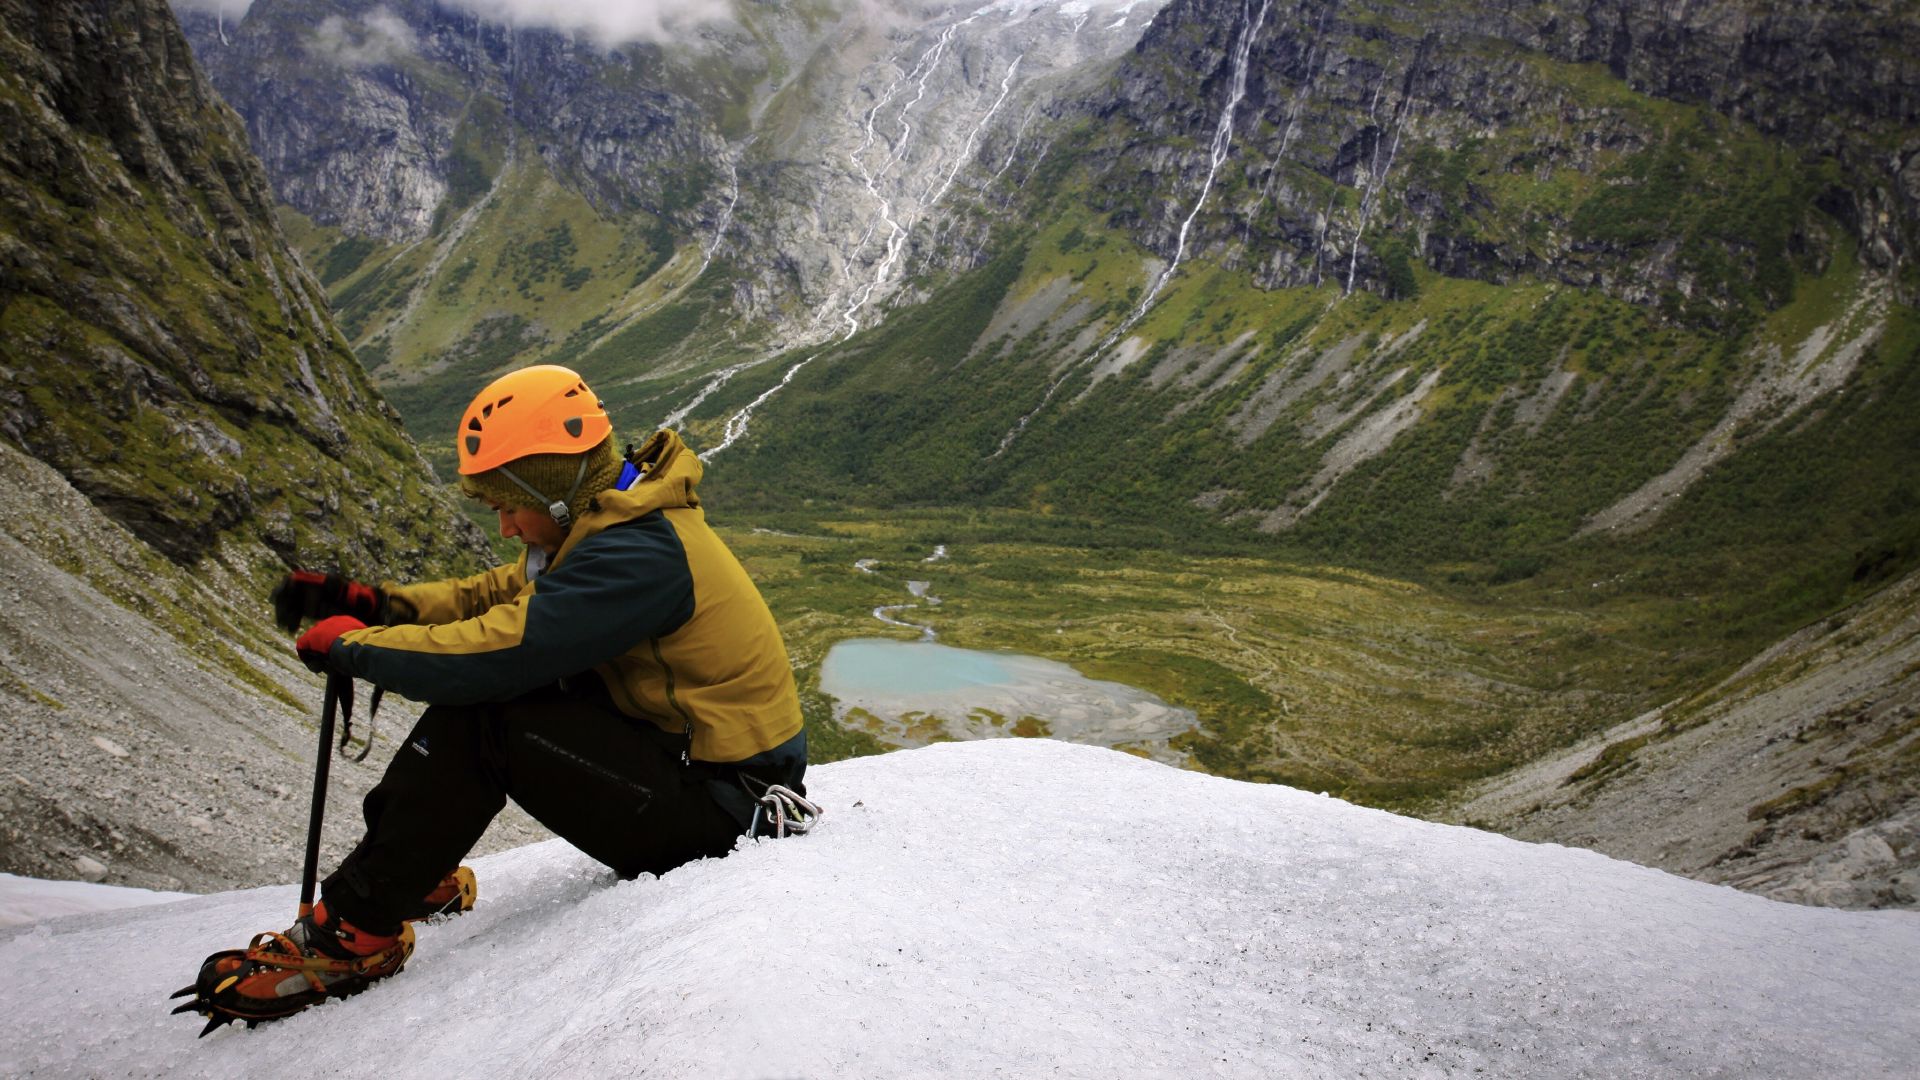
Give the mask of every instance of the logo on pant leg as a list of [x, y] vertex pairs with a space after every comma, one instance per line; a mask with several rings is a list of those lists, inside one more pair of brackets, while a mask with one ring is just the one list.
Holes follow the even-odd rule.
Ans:
[[423, 736], [414, 740], [409, 744], [411, 748], [422, 756], [429, 756], [429, 752], [426, 737]]

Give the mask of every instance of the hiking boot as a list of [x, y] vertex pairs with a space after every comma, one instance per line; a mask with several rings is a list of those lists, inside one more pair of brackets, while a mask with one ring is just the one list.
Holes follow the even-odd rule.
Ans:
[[176, 998], [194, 995], [194, 1000], [175, 1009], [175, 1013], [195, 1011], [210, 1018], [201, 1035], [238, 1018], [252, 1025], [292, 1015], [320, 1001], [350, 996], [399, 971], [411, 954], [415, 942], [412, 928], [404, 923], [396, 936], [373, 935], [328, 912], [323, 901], [284, 933], [258, 933], [245, 950], [225, 950], [206, 958], [195, 984], [176, 993]]
[[441, 880], [439, 884], [420, 901], [419, 906], [403, 917], [409, 922], [428, 920], [442, 916], [450, 917], [472, 910], [477, 898], [477, 883], [474, 873], [469, 867], [460, 866]]

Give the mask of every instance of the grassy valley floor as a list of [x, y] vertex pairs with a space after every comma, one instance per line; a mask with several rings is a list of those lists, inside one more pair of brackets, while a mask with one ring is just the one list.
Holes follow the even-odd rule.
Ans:
[[[1037, 523], [1017, 514], [923, 510], [885, 514], [845, 513], [768, 528], [719, 521], [780, 620], [814, 724], [816, 749], [829, 758], [884, 749], [855, 712], [846, 725], [822, 723], [834, 710], [819, 688], [820, 663], [833, 643], [852, 637], [917, 637], [919, 632], [876, 620], [874, 608], [915, 602], [906, 582], [925, 581], [942, 603], [894, 613], [899, 619], [933, 626], [943, 645], [1027, 653], [1071, 664], [1086, 676], [1136, 686], [1197, 714], [1199, 729], [1175, 741], [1200, 769], [1231, 777], [1293, 785], [1393, 809], [1431, 812], [1465, 785], [1566, 746], [1658, 702], [1646, 673], [1660, 664], [1613, 610], [1527, 600], [1491, 602], [1361, 572], [1237, 555], [1188, 555], [1146, 546], [1082, 547], [1034, 538]], [[1042, 733], [1045, 716], [1008, 732]], [[940, 544], [946, 557], [927, 561]]]

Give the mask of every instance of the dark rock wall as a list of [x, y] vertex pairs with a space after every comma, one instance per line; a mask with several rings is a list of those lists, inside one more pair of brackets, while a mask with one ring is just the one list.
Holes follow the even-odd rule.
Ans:
[[191, 564], [231, 539], [262, 544], [280, 560], [341, 565], [365, 574], [402, 574], [471, 563], [482, 539], [455, 511], [333, 327], [322, 291], [289, 252], [274, 217], [271, 190], [236, 121], [195, 67], [190, 49], [164, 0], [0, 0], [0, 434], [57, 468], [106, 512], [177, 563]]
[[[1677, 260], [1673, 245], [1620, 243], [1616, 235], [1583, 235], [1576, 208], [1529, 205], [1510, 196], [1527, 179], [1546, 184], [1565, 169], [1596, 175], [1626, 155], [1656, 152], [1680, 136], [1671, 120], [1629, 96], [1704, 108], [1790, 146], [1808, 174], [1827, 162], [1816, 204], [1851, 232], [1866, 263], [1890, 271], [1910, 262], [1920, 215], [1920, 17], [1895, 0], [1807, 5], [1741, 2], [1655, 3], [1648, 0], [1460, 5], [1374, 0], [1273, 0], [1249, 51], [1245, 96], [1235, 116], [1233, 151], [1216, 179], [1218, 195], [1195, 223], [1188, 248], [1249, 266], [1267, 286], [1340, 281], [1352, 265], [1358, 286], [1390, 293], [1393, 245], [1442, 272], [1498, 282], [1533, 273], [1644, 300], [1666, 287], [1720, 289]], [[1145, 35], [1111, 93], [1082, 106], [1109, 131], [1104, 146], [1115, 182], [1095, 201], [1154, 248], [1166, 254], [1208, 170], [1208, 144], [1230, 94], [1235, 45], [1264, 8], [1260, 0], [1174, 0]], [[1760, 275], [1759, 256], [1740, 238], [1718, 241], [1727, 279]], [[1798, 220], [1784, 224], [1797, 252], [1821, 245]], [[1714, 145], [1690, 147], [1694, 162], [1713, 160]], [[1479, 155], [1472, 168], [1447, 170], [1470, 153]]]
[[397, 241], [420, 239], [432, 230], [448, 197], [462, 205], [462, 184], [487, 183], [492, 177], [460, 176], [476, 163], [457, 159], [462, 125], [486, 125], [493, 114], [508, 121], [470, 134], [496, 158], [531, 152], [605, 211], [639, 209], [671, 217], [708, 197], [726, 146], [697, 106], [667, 89], [659, 47], [640, 43], [612, 49], [552, 31], [513, 28], [421, 0], [256, 0], [241, 23], [220, 28], [208, 15], [192, 15], [184, 22], [212, 82], [240, 114], [280, 199], [322, 224], [342, 226], [349, 233]]

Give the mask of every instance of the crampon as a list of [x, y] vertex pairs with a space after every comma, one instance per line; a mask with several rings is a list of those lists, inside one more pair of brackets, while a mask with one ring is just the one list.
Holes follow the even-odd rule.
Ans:
[[415, 942], [412, 927], [406, 925], [392, 941], [362, 956], [351, 952], [333, 930], [310, 917], [304, 917], [285, 933], [258, 933], [246, 949], [215, 952], [203, 963], [196, 982], [174, 993], [171, 998], [192, 998], [174, 1009], [173, 1014], [196, 1012], [208, 1018], [201, 1037], [237, 1019], [250, 1026], [296, 1014], [321, 1001], [350, 996], [399, 971], [411, 954]]
[[[209, 1019], [200, 1036], [238, 1019], [251, 1026], [292, 1015], [322, 1000], [350, 996], [374, 982], [398, 971], [412, 951], [415, 936], [409, 926], [391, 944], [368, 955], [358, 955], [340, 942], [343, 935], [350, 940], [356, 933], [350, 925], [325, 922], [324, 908], [296, 923], [288, 932], [257, 934], [247, 949], [216, 952], [203, 963], [195, 983], [171, 995], [174, 1000], [190, 996], [194, 999], [173, 1009], [173, 1014], [196, 1012]], [[470, 868], [462, 866], [447, 875], [404, 920], [408, 923], [448, 918], [472, 910], [477, 896], [477, 882]]]

